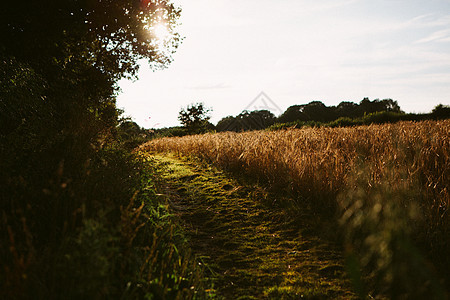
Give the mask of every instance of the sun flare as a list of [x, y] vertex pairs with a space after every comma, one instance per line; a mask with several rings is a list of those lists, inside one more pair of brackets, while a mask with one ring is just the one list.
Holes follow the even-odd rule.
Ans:
[[152, 30], [152, 33], [154, 36], [158, 41], [160, 43], [164, 42], [170, 35], [170, 33], [166, 25], [162, 24], [158, 24], [154, 26]]

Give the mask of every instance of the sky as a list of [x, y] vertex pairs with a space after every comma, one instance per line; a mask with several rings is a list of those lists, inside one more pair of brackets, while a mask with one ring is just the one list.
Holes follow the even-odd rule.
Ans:
[[[119, 84], [122, 90], [117, 99], [117, 106], [125, 110], [125, 114], [144, 128], [157, 128], [181, 125], [177, 119], [180, 109], [192, 103], [201, 102], [212, 109], [211, 122], [215, 124], [223, 117], [239, 114], [244, 109], [263, 109], [265, 102], [275, 115], [279, 115], [291, 105], [320, 101], [329, 106], [345, 101], [359, 102], [366, 97], [372, 100], [390, 98], [396, 100], [405, 112], [429, 112], [438, 104], [450, 105], [450, 0], [216, 0], [171, 0], [182, 9], [179, 31], [185, 38], [175, 54], [173, 62], [164, 70], [151, 70], [146, 63], [142, 64], [137, 81], [121, 80]], [[258, 98], [262, 91], [265, 99]]]

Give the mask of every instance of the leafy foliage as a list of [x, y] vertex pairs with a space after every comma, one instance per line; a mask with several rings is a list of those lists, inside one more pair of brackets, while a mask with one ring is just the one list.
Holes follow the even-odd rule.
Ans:
[[205, 107], [203, 103], [196, 103], [187, 106], [186, 108], [182, 108], [179, 113], [178, 119], [187, 130], [189, 133], [193, 134], [206, 132], [207, 130], [211, 128], [211, 124], [208, 122], [210, 118], [209, 111], [210, 113], [211, 109]]
[[[314, 127], [343, 127], [365, 125], [376, 124], [395, 123], [401, 121], [415, 121], [434, 120], [449, 119], [450, 117], [444, 106], [438, 105], [431, 113], [427, 114], [402, 113], [389, 111], [383, 111], [366, 114], [362, 117], [358, 118], [342, 117], [330, 122], [306, 121], [296, 121], [284, 123], [276, 123], [266, 129], [270, 130], [274, 130], [291, 128]], [[443, 106], [443, 110], [439, 108]]]
[[434, 118], [441, 119], [446, 119], [450, 118], [450, 106], [441, 104], [439, 104], [432, 110], [431, 114]]
[[270, 111], [266, 110], [258, 110], [254, 111], [244, 111], [235, 117], [231, 116], [221, 119], [218, 123], [216, 127], [217, 131], [233, 131], [237, 132], [249, 130], [258, 130], [263, 129], [273, 124], [275, 120], [275, 116]]
[[[220, 120], [217, 125], [217, 131], [233, 131], [237, 132], [241, 131], [265, 129], [275, 124], [290, 124], [294, 125], [305, 124], [309, 125], [330, 123], [341, 118], [360, 119], [370, 114], [381, 113], [403, 114], [396, 101], [389, 99], [380, 100], [378, 99], [371, 101], [365, 97], [359, 104], [344, 101], [337, 106], [327, 106], [320, 101], [313, 101], [307, 104], [290, 106], [284, 113], [276, 117], [269, 111], [265, 110], [253, 111], [244, 111], [236, 117], [228, 116]], [[275, 127], [280, 127], [280, 125], [275, 125]]]
[[117, 128], [117, 138], [121, 145], [127, 149], [131, 150], [141, 144], [150, 139], [153, 134], [153, 130], [147, 130], [142, 128], [137, 124], [129, 119], [121, 119]]
[[342, 102], [337, 106], [326, 107], [321, 101], [314, 101], [304, 105], [295, 105], [288, 108], [277, 120], [278, 123], [285, 123], [299, 121], [306, 122], [310, 121], [321, 122], [330, 122], [342, 117], [355, 118], [360, 118], [367, 114], [379, 112], [384, 112], [403, 113], [395, 100], [389, 99], [380, 100], [378, 99], [371, 101], [367, 98], [365, 98], [358, 104], [351, 102]]
[[[193, 296], [192, 286], [197, 287], [198, 275], [187, 280], [186, 272], [198, 272], [183, 262], [183, 250], [176, 254], [168, 252], [182, 248], [182, 242], [167, 220], [167, 212], [163, 213], [148, 174], [151, 170], [134, 154], [123, 148], [133, 146], [125, 142], [137, 138], [139, 130], [131, 124], [119, 124], [116, 106], [117, 83], [120, 78], [136, 77], [140, 59], [146, 59], [154, 69], [166, 67], [172, 60], [171, 56], [181, 41], [180, 35], [174, 32], [180, 10], [168, 1], [136, 1], [122, 0], [64, 1], [48, 0], [40, 2], [26, 0], [12, 2], [3, 6], [0, 15], [0, 177], [0, 257], [1, 298], [140, 298], [165, 297], [169, 292], [177, 297], [188, 298]], [[159, 41], [152, 33], [152, 27], [162, 23], [172, 35], [166, 41]]]

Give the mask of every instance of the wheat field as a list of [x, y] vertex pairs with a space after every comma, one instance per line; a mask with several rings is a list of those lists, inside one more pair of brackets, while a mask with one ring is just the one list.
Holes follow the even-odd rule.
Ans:
[[338, 128], [309, 128], [272, 131], [233, 132], [215, 133], [153, 140], [140, 146], [140, 151], [148, 153], [157, 152], [170, 152], [178, 155], [195, 157], [235, 174], [249, 178], [287, 196], [295, 207], [308, 207], [321, 212], [328, 211], [339, 219], [351, 248], [358, 248], [362, 267], [375, 269], [372, 273], [381, 278], [380, 285], [400, 286], [398, 280], [409, 278], [404, 287], [424, 286], [424, 282], [437, 282], [424, 270], [428, 268], [426, 263], [418, 263], [414, 250], [401, 248], [409, 244], [403, 237], [409, 235], [420, 244], [428, 245], [427, 251], [434, 259], [437, 266], [441, 265], [444, 273], [449, 261], [446, 254], [450, 249], [448, 238], [450, 234], [450, 120], [438, 121], [406, 122], [391, 124]]
[[230, 132], [157, 139], [142, 145], [140, 149], [146, 151], [164, 152], [169, 151], [181, 155], [198, 157], [226, 170], [237, 172], [264, 182], [275, 188], [287, 189], [307, 198], [314, 198], [323, 202], [331, 201], [341, 192], [353, 184], [357, 173], [364, 169], [369, 175], [366, 181], [367, 188], [377, 185], [388, 178], [393, 188], [408, 185], [420, 189], [425, 195], [427, 206], [436, 217], [446, 215], [449, 207], [450, 159], [450, 120], [444, 121], [405, 122], [393, 124], [376, 125], [344, 128], [311, 128], [274, 131], [257, 131], [238, 133]]
[[373, 188], [385, 183], [395, 192], [414, 190], [415, 194], [402, 200], [419, 206], [422, 220], [430, 231], [438, 227], [448, 230], [450, 222], [449, 210], [450, 202], [450, 120], [443, 121], [403, 122], [390, 124], [337, 128], [309, 128], [272, 131], [257, 131], [237, 133], [229, 132], [156, 139], [140, 146], [140, 151], [153, 152], [172, 152], [179, 155], [196, 157], [213, 164], [220, 168], [243, 175], [264, 183], [275, 189], [279, 189], [292, 193], [299, 202], [307, 202], [311, 205], [327, 209], [333, 209], [339, 206], [339, 195], [350, 189], [362, 186], [365, 193], [369, 193]]

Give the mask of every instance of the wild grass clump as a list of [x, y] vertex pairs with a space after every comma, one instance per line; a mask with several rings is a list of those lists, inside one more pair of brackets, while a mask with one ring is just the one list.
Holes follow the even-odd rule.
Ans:
[[85, 167], [79, 177], [65, 176], [72, 171], [66, 164], [61, 163], [47, 184], [40, 187], [41, 182], [31, 182], [18, 178], [19, 182], [11, 182], [1, 190], [3, 197], [12, 184], [22, 188], [2, 203], [0, 255], [1, 279], [1, 297], [5, 299], [39, 299], [64, 298], [77, 299], [124, 298], [190, 299], [204, 296], [201, 271], [191, 258], [181, 231], [169, 213], [164, 201], [157, 194], [157, 172], [150, 163], [121, 149], [110, 147], [99, 151]]
[[[418, 238], [416, 234], [424, 234], [425, 216], [420, 208], [420, 204], [424, 196], [417, 184], [409, 182], [406, 175], [394, 172], [390, 169], [383, 170], [382, 182], [374, 182], [366, 167], [362, 166], [354, 176], [354, 180], [357, 184], [338, 196], [341, 215], [339, 221], [343, 229], [344, 239], [344, 248], [347, 255], [347, 265], [349, 274], [360, 297], [365, 298], [368, 293], [375, 295], [387, 295], [392, 299], [422, 298], [445, 299], [445, 283], [441, 281], [434, 268], [422, 254], [422, 250], [418, 243], [428, 239], [424, 236]], [[440, 256], [445, 257], [446, 248], [439, 248]], [[392, 186], [391, 182], [397, 183]]]
[[[372, 253], [364, 250], [366, 243], [379, 244], [379, 239], [386, 239], [382, 244], [405, 243], [397, 236], [408, 236], [418, 248], [427, 252], [441, 271], [441, 275], [449, 277], [445, 266], [450, 266], [447, 254], [450, 249], [449, 237], [450, 233], [450, 120], [441, 121], [401, 122], [390, 124], [340, 128], [311, 128], [235, 133], [229, 132], [174, 138], [165, 138], [151, 141], [141, 146], [142, 150], [159, 152], [170, 151], [182, 155], [199, 157], [220, 167], [263, 183], [275, 190], [289, 193], [294, 201], [293, 206], [307, 207], [328, 217], [340, 212], [346, 217], [341, 218], [347, 238], [347, 242], [365, 253]], [[390, 291], [389, 287], [397, 284], [398, 274], [394, 271], [400, 250], [397, 246], [378, 251], [374, 245], [373, 251], [374, 255], [386, 256], [380, 266], [374, 269], [376, 274], [385, 274], [380, 282], [388, 286], [382, 293]], [[403, 295], [411, 290], [404, 284], [397, 292]], [[411, 269], [399, 267], [404, 272], [409, 273]], [[376, 218], [367, 213], [377, 211]], [[407, 265], [414, 262], [407, 260]]]

